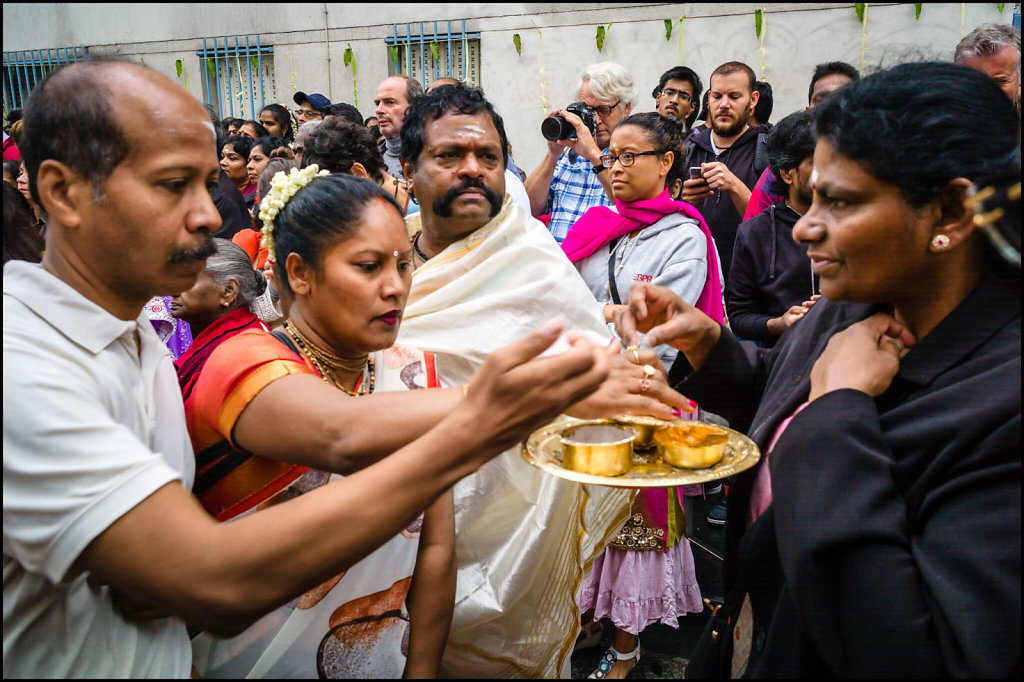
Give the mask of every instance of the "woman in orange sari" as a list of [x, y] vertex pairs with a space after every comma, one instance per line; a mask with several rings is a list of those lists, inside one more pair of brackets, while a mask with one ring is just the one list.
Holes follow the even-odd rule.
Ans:
[[[276, 251], [280, 283], [296, 298], [282, 332], [247, 329], [221, 341], [202, 366], [185, 412], [197, 459], [197, 475], [193, 491], [207, 510], [223, 522], [278, 503], [338, 479], [346, 465], [327, 447], [319, 452], [308, 452], [308, 433], [300, 433], [287, 418], [289, 409], [322, 410], [325, 437], [360, 428], [358, 424], [342, 424], [321, 406], [285, 388], [289, 374], [311, 375], [356, 399], [371, 393], [438, 386], [431, 355], [393, 345], [411, 282], [411, 253], [399, 205], [374, 183], [349, 176], [317, 176], [317, 167], [276, 177], [263, 212], [267, 232], [272, 232], [271, 253]], [[403, 531], [352, 567], [301, 597], [273, 611], [236, 638], [221, 641], [202, 632], [193, 639], [194, 665], [205, 677], [365, 677], [434, 677], [445, 645], [454, 599], [455, 577], [453, 504], [449, 490]], [[439, 411], [450, 409], [463, 392], [455, 389], [436, 392]], [[245, 448], [260, 442], [264, 453], [279, 452], [281, 459], [255, 456]], [[409, 435], [378, 434], [386, 449]], [[424, 420], [409, 416], [420, 429]]]

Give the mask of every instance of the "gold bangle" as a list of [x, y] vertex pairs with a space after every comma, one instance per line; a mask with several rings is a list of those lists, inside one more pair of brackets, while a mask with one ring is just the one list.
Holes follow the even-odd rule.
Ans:
[[463, 384], [461, 387], [464, 399], [468, 399], [468, 384]]

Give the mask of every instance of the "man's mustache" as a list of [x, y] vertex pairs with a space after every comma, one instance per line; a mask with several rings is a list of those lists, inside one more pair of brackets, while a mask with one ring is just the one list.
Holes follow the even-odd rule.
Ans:
[[459, 193], [469, 189], [480, 189], [484, 194], [491, 207], [490, 216], [495, 216], [500, 211], [504, 197], [498, 196], [495, 192], [485, 185], [482, 179], [478, 178], [463, 182], [457, 186], [451, 188], [443, 195], [434, 199], [432, 203], [433, 212], [442, 217], [452, 217], [452, 204]]
[[174, 250], [168, 259], [168, 263], [173, 264], [182, 263], [194, 260], [207, 259], [216, 253], [217, 247], [212, 237], [207, 236], [205, 240], [196, 246], [180, 248]]

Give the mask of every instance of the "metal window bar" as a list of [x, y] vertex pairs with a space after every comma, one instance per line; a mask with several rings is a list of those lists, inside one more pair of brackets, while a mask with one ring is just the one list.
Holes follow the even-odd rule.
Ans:
[[[432, 32], [428, 33], [424, 26], [425, 22], [419, 22], [419, 34], [414, 36], [412, 22], [406, 23], [404, 35], [400, 35], [398, 31], [399, 24], [393, 24], [391, 37], [385, 37], [385, 41], [388, 46], [405, 47], [405, 59], [401, 61], [407, 72], [414, 68], [411, 62], [413, 58], [412, 45], [419, 45], [419, 74], [425, 74], [428, 61], [427, 52], [432, 41], [440, 45], [445, 44], [450, 48], [455, 44], [460, 43], [462, 48], [461, 70], [457, 77], [454, 70], [459, 64], [453, 64], [453, 50], [447, 48], [447, 72], [445, 76], [458, 78], [464, 81], [468, 78], [468, 40], [480, 40], [481, 33], [466, 33], [466, 19], [461, 22], [461, 32], [452, 33], [452, 20], [447, 21], [447, 33], [438, 32], [438, 21], [433, 22]], [[440, 62], [433, 60], [433, 71], [434, 79], [440, 77]], [[395, 64], [395, 71], [399, 73], [399, 65]]]
[[7, 51], [3, 52], [3, 102], [5, 114], [12, 109], [24, 107], [33, 88], [51, 72], [65, 64], [86, 60], [86, 50], [84, 46], [39, 49], [35, 50]]
[[[251, 42], [251, 36], [246, 35], [242, 46], [239, 35], [233, 37], [234, 46], [230, 46], [228, 37], [223, 37], [223, 45], [219, 44], [220, 38], [203, 39], [203, 47], [195, 53], [201, 59], [208, 104], [214, 106], [214, 92], [216, 92], [216, 108], [222, 117], [235, 115], [235, 99], [238, 98], [240, 109], [245, 110], [243, 101], [248, 90], [249, 110], [255, 120], [256, 114], [265, 104], [265, 85], [263, 79], [263, 56], [273, 54], [273, 46], [263, 46], [259, 35], [255, 36], [255, 47]], [[243, 87], [242, 70], [240, 61], [243, 57], [246, 61], [246, 73], [249, 87]], [[224, 113], [224, 99], [222, 95], [222, 83], [227, 86], [227, 94], [228, 114]], [[255, 103], [255, 79], [259, 79], [259, 109]], [[224, 61], [225, 68], [224, 81], [221, 80], [221, 60]], [[237, 80], [237, 96], [234, 90], [232, 80], [233, 75]], [[256, 74], [253, 75], [252, 58], [256, 58]], [[210, 59], [213, 63], [213, 74], [210, 73]], [[236, 67], [232, 70], [232, 58]], [[213, 78], [212, 87], [210, 82], [211, 74]], [[213, 41], [212, 49], [208, 41]]]

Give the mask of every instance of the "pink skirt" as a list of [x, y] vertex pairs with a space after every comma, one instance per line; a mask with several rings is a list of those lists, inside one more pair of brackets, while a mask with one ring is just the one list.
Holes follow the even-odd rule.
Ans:
[[594, 608], [594, 619], [610, 618], [616, 627], [637, 636], [650, 624], [660, 622], [673, 628], [678, 628], [678, 617], [687, 613], [700, 613], [704, 607], [696, 577], [692, 551], [688, 540], [683, 540], [667, 551], [628, 551], [610, 547], [594, 560], [592, 571], [584, 581], [577, 602], [582, 613]]

